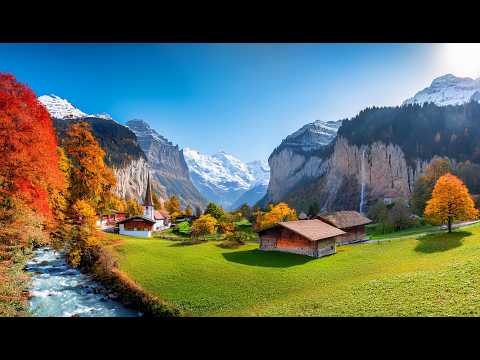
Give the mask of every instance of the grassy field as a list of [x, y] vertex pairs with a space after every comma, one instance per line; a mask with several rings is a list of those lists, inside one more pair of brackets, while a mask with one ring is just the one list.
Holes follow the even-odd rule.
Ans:
[[121, 269], [148, 291], [176, 304], [196, 316], [406, 316], [463, 316], [480, 315], [480, 225], [477, 224], [457, 230], [450, 234], [440, 233], [413, 235], [385, 242], [337, 247], [337, 254], [319, 259], [313, 259], [297, 255], [274, 252], [260, 252], [257, 244], [249, 244], [235, 250], [220, 249], [215, 242], [186, 246], [178, 242], [156, 239], [138, 239], [113, 235], [121, 244], [113, 247]]
[[442, 231], [437, 226], [433, 226], [429, 224], [408, 228], [403, 230], [382, 234], [374, 228], [380, 226], [376, 224], [373, 225], [366, 225], [366, 234], [369, 238], [373, 240], [382, 239], [393, 239], [401, 237], [415, 235], [424, 234]]

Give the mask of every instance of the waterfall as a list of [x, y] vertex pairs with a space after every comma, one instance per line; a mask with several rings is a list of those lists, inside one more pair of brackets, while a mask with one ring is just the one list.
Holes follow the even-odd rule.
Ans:
[[361, 192], [359, 208], [359, 212], [362, 213], [363, 213], [364, 202], [365, 190], [365, 151], [364, 149], [362, 153], [361, 166]]

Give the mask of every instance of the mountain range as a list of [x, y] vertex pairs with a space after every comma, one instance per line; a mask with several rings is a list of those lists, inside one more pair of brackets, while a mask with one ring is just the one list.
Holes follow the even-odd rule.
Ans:
[[80, 110], [66, 100], [54, 95], [44, 95], [39, 97], [39, 101], [44, 104], [52, 117], [54, 126], [60, 140], [64, 138], [69, 124], [73, 122], [86, 121], [91, 125], [93, 133], [106, 153], [105, 158], [108, 165], [112, 167], [117, 179], [115, 191], [119, 196], [126, 198], [134, 198], [141, 202], [145, 192], [148, 172], [152, 173], [152, 187], [162, 201], [173, 195], [178, 195], [181, 205], [204, 208], [206, 201], [191, 182], [183, 154], [179, 148], [157, 133], [145, 122], [141, 120], [133, 120], [124, 125], [114, 120], [107, 114], [90, 115]]
[[267, 194], [258, 204], [264, 206], [270, 202], [286, 201], [298, 210], [305, 210], [314, 202], [318, 203], [322, 210], [365, 209], [380, 198], [406, 197], [411, 194], [415, 181], [435, 156], [447, 156], [455, 162], [465, 162], [480, 163], [480, 127], [477, 120], [480, 116], [480, 80], [456, 77], [448, 74], [432, 80], [431, 85], [403, 102], [402, 106], [365, 109], [353, 118], [327, 123], [328, 127], [336, 128], [332, 124], [339, 124], [338, 130], [325, 140], [317, 134], [315, 128], [324, 125], [316, 122], [306, 125], [282, 141], [269, 157], [271, 175]]
[[144, 192], [147, 174], [151, 173], [154, 190], [163, 201], [173, 194], [178, 195], [181, 205], [204, 208], [208, 201], [214, 201], [229, 209], [238, 207], [245, 203], [252, 205], [265, 195], [269, 179], [269, 170], [267, 162], [255, 161], [246, 164], [232, 155], [222, 152], [209, 156], [187, 148], [182, 150], [152, 128], [146, 121], [139, 119], [130, 120], [124, 125], [116, 121], [109, 114], [88, 114], [80, 110], [68, 101], [55, 95], [44, 95], [39, 97], [39, 101], [45, 105], [51, 116], [60, 139], [64, 137], [68, 126], [71, 122], [84, 121], [90, 123], [95, 136], [106, 153], [106, 163], [113, 168], [117, 178], [116, 194], [128, 198], [133, 197], [140, 201]]
[[401, 106], [366, 108], [353, 118], [330, 121], [317, 120], [305, 125], [285, 138], [272, 152], [267, 163], [260, 161], [245, 163], [234, 156], [222, 151], [210, 156], [189, 148], [182, 150], [152, 128], [144, 120], [132, 120], [123, 125], [107, 114], [88, 115], [60, 97], [53, 95], [45, 95], [38, 98], [49, 110], [60, 138], [64, 135], [68, 123], [81, 120], [89, 122], [95, 135], [106, 152], [106, 161], [116, 172], [118, 183], [116, 191], [122, 196], [140, 199], [144, 191], [144, 185], [148, 171], [153, 174], [155, 190], [163, 200], [173, 194], [178, 195], [182, 203], [203, 208], [209, 200], [217, 202], [227, 209], [234, 209], [245, 203], [264, 206], [270, 202], [286, 201], [298, 210], [305, 210], [315, 201], [324, 210], [345, 209], [366, 208], [378, 199], [389, 197], [408, 196], [412, 192], [415, 181], [435, 156], [448, 156], [456, 162], [480, 163], [480, 127], [476, 119], [480, 118], [480, 79], [462, 78], [449, 74], [434, 79], [430, 85], [404, 101]]
[[193, 149], [185, 148], [183, 152], [189, 168], [192, 181], [202, 194], [206, 198], [219, 204], [227, 210], [236, 209], [244, 203], [253, 205], [265, 195], [269, 179], [269, 170], [267, 162], [257, 161], [250, 162], [246, 164], [234, 156], [222, 151], [212, 155], [203, 154]]

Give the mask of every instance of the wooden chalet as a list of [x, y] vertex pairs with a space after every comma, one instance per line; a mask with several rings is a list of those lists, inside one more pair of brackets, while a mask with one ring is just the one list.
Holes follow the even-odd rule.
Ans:
[[119, 233], [123, 235], [133, 236], [138, 237], [151, 237], [152, 233], [154, 230], [155, 221], [153, 219], [143, 216], [134, 216], [126, 219], [117, 223], [119, 227]]
[[318, 219], [335, 227], [344, 231], [345, 234], [337, 237], [336, 240], [338, 245], [342, 245], [365, 240], [365, 225], [371, 223], [372, 221], [358, 212], [354, 211], [337, 211], [335, 212], [325, 213], [317, 216]]
[[336, 252], [337, 237], [344, 235], [345, 232], [318, 219], [311, 220], [302, 220], [283, 222], [277, 224], [270, 228], [259, 231], [260, 243], [260, 250], [267, 251], [279, 251], [305, 255], [313, 257], [320, 257], [332, 254]]

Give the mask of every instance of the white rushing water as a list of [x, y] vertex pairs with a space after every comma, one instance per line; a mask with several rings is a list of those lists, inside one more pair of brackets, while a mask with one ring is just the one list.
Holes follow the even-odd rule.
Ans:
[[365, 180], [366, 182], [365, 175], [365, 151], [364, 149], [362, 153], [361, 166], [361, 192], [359, 208], [359, 212], [362, 213], [363, 213], [364, 202], [365, 192]]
[[35, 257], [27, 263], [27, 271], [32, 272], [30, 295], [30, 310], [34, 317], [69, 317], [73, 316], [90, 317], [130, 317], [141, 316], [141, 313], [127, 308], [118, 302], [111, 299], [112, 295], [102, 286], [80, 271], [69, 266], [65, 261], [63, 254], [46, 247], [35, 250]]

